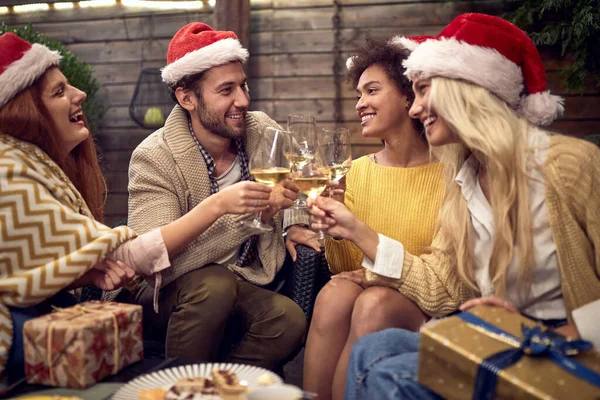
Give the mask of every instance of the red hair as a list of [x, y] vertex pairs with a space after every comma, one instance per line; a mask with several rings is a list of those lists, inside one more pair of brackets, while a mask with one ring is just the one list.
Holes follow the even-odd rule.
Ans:
[[[97, 221], [103, 222], [103, 207], [106, 194], [106, 184], [100, 168], [97, 153], [97, 149], [91, 134], [82, 142], [77, 145], [70, 153], [64, 154], [59, 144], [59, 135], [54, 126], [51, 118], [41, 99], [41, 93], [43, 89], [43, 76], [16, 96], [0, 110], [0, 131], [23, 141], [36, 145], [49, 155], [65, 173], [82, 196]], [[85, 126], [89, 129], [88, 124], [84, 117]]]

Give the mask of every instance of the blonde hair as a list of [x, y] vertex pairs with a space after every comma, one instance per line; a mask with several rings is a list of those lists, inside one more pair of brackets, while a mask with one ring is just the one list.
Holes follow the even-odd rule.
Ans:
[[524, 294], [529, 292], [534, 264], [533, 245], [527, 171], [529, 150], [527, 142], [527, 133], [530, 128], [529, 122], [518, 116], [510, 106], [485, 89], [463, 81], [436, 77], [431, 80], [430, 104], [458, 137], [460, 143], [438, 147], [433, 150], [444, 166], [446, 186], [445, 199], [439, 214], [438, 229], [442, 234], [441, 248], [437, 249], [453, 256], [460, 277], [474, 289], [478, 290], [474, 276], [473, 251], [471, 230], [472, 224], [466, 201], [454, 179], [469, 155], [473, 153], [486, 170], [488, 179], [490, 203], [493, 214], [494, 227], [492, 249], [489, 265], [490, 279], [496, 289], [496, 295], [502, 297], [506, 291], [507, 272], [514, 256], [518, 259], [520, 292]]

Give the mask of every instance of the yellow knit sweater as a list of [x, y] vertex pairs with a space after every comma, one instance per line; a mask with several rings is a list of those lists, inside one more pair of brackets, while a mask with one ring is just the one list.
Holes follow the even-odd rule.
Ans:
[[[554, 135], [551, 139], [543, 169], [546, 186], [546, 201], [550, 225], [555, 243], [561, 276], [561, 290], [570, 321], [572, 311], [596, 300], [600, 299], [600, 195], [600, 151], [594, 144], [581, 140], [561, 135]], [[478, 292], [471, 289], [458, 275], [452, 255], [436, 252], [432, 254], [417, 256], [405, 251], [401, 278], [397, 280], [379, 276], [367, 270], [367, 278], [396, 288], [413, 301], [426, 313], [434, 317], [441, 317], [454, 311], [467, 300], [479, 296]], [[436, 248], [437, 236], [433, 240], [432, 247]]]
[[[433, 238], [436, 218], [443, 198], [444, 185], [441, 164], [435, 163], [413, 168], [400, 168], [379, 165], [372, 161], [369, 155], [353, 161], [352, 167], [346, 177], [345, 204], [355, 216], [376, 231], [403, 243], [407, 251], [413, 254], [422, 254], [427, 252]], [[363, 252], [354, 244], [345, 240], [327, 240], [325, 245], [328, 264], [333, 273], [359, 269], [363, 258]]]

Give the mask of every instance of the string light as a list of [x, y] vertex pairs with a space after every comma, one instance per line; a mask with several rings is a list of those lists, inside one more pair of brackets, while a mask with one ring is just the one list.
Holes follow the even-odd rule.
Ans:
[[[117, 5], [119, 3], [126, 7], [145, 8], [161, 10], [190, 10], [201, 9], [206, 6], [207, 1], [181, 1], [165, 0], [161, 1], [141, 0], [120, 0], [120, 3], [116, 0], [85, 0], [83, 1], [47, 3], [35, 3], [23, 5], [18, 5], [13, 7], [14, 13], [19, 13], [39, 11], [72, 9], [76, 7], [85, 8], [108, 7]], [[5, 14], [10, 13], [10, 7], [0, 7], [0, 14]], [[208, 4], [211, 8], [215, 6], [217, 0], [208, 0]]]
[[102, 7], [113, 6], [117, 4], [116, 0], [92, 0], [88, 1], [81, 1], [78, 3], [79, 7], [84, 8], [91, 8]]
[[71, 2], [56, 2], [58, 3], [53, 3], [53, 7], [58, 10], [69, 9], [70, 9], [74, 8], [74, 4]]
[[169, 10], [178, 9], [188, 10], [193, 9], [199, 9], [203, 7], [202, 2], [198, 1], [159, 1], [137, 0], [121, 0], [121, 4], [128, 7], [147, 8], [151, 8], [164, 10], [171, 9]]
[[29, 12], [38, 11], [42, 11], [49, 10], [50, 6], [46, 3], [32, 3], [34, 4], [18, 5], [14, 6], [13, 8], [15, 13]]

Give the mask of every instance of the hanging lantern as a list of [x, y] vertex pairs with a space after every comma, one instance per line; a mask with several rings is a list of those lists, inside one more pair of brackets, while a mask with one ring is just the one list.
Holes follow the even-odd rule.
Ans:
[[141, 70], [129, 108], [129, 113], [131, 117], [137, 124], [143, 128], [157, 129], [163, 126], [166, 118], [172, 110], [174, 103], [165, 85], [162, 81], [160, 70], [155, 68], [147, 68]]

